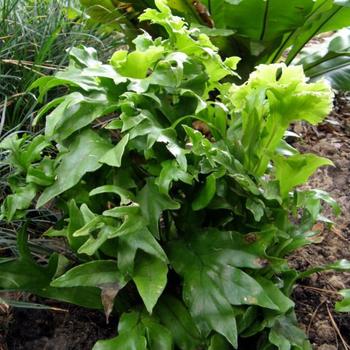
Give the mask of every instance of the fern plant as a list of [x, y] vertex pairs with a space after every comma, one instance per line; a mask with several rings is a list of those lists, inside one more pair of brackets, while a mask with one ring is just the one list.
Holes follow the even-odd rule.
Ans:
[[29, 220], [28, 209], [56, 208], [60, 219], [45, 233], [46, 237], [64, 237], [72, 252], [66, 255], [52, 254], [47, 265], [39, 264], [29, 252], [25, 229], [18, 233], [19, 258], [0, 260], [0, 287], [7, 290], [22, 290], [92, 308], [104, 309], [107, 318], [113, 310], [119, 314], [118, 334], [112, 339], [98, 341], [93, 350], [144, 349], [222, 350], [241, 347], [263, 349], [311, 349], [306, 337], [296, 324], [293, 301], [289, 298], [296, 279], [324, 269], [350, 269], [349, 262], [342, 261], [300, 273], [288, 267], [285, 256], [296, 249], [310, 243], [315, 222], [326, 220], [321, 214], [323, 201], [339, 211], [336, 203], [323, 191], [298, 189], [318, 167], [332, 164], [329, 160], [313, 154], [302, 154], [284, 141], [289, 124], [297, 120], [318, 124], [332, 107], [332, 91], [325, 81], [308, 84], [301, 67], [287, 67], [283, 64], [258, 66], [245, 85], [239, 86], [229, 83], [239, 59], [232, 57], [222, 60], [208, 37], [197, 30], [190, 30], [180, 17], [173, 16], [165, 1], [157, 0], [158, 10], [149, 9], [139, 18], [162, 26], [167, 34], [166, 38], [153, 39], [146, 33], [136, 37], [134, 51], [117, 51], [106, 64], [99, 61], [95, 49], [83, 47], [70, 50], [70, 67], [52, 77], [39, 78], [31, 87], [40, 89], [39, 100], [52, 88], [63, 84], [67, 89], [67, 94], [52, 101], [43, 107], [36, 119], [46, 117], [45, 133], [33, 138], [13, 133], [0, 144], [7, 153], [6, 162], [14, 169], [8, 183], [11, 191], [1, 206], [2, 218], [11, 221], [25, 217]]

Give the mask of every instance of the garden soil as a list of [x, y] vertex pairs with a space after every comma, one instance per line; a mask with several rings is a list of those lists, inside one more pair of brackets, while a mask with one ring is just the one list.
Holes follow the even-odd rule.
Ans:
[[34, 301], [44, 303], [49, 306], [61, 308], [62, 310], [15, 309], [11, 312], [7, 331], [6, 342], [0, 350], [91, 350], [95, 342], [100, 339], [110, 338], [116, 336], [117, 330], [117, 319], [111, 317], [107, 326], [104, 314], [99, 311], [95, 311], [60, 303], [54, 303], [50, 301], [34, 298]]
[[[299, 250], [289, 258], [290, 265], [300, 270], [345, 258], [350, 260], [350, 95], [339, 95], [336, 100], [334, 111], [325, 122], [317, 127], [312, 127], [301, 124], [294, 125], [294, 130], [302, 136], [295, 144], [301, 151], [319, 154], [329, 158], [334, 162], [335, 167], [327, 167], [320, 170], [310, 179], [309, 186], [313, 188], [318, 188], [328, 191], [339, 203], [342, 208], [342, 214], [335, 219], [336, 225], [331, 229], [318, 225], [320, 243], [311, 245]], [[104, 315], [100, 312], [38, 299], [32, 296], [25, 296], [26, 300], [43, 303], [63, 309], [59, 310], [8, 309], [4, 307], [0, 308], [0, 350], [89, 350], [98, 339], [109, 338], [116, 334], [117, 320], [112, 318], [107, 326]], [[340, 289], [350, 288], [350, 273], [316, 273], [310, 278], [300, 281], [294, 290], [293, 297], [296, 303], [296, 310], [299, 323], [308, 335], [315, 350], [347, 350], [347, 344], [350, 344], [350, 314], [343, 314], [334, 312], [334, 304], [339, 298], [335, 292]]]
[[[328, 191], [340, 204], [342, 211], [341, 215], [334, 219], [335, 225], [331, 230], [319, 225], [321, 243], [308, 246], [294, 253], [289, 259], [291, 265], [299, 270], [303, 270], [311, 266], [321, 265], [341, 259], [350, 259], [350, 94], [337, 96], [334, 110], [324, 123], [316, 127], [308, 126], [301, 124], [295, 125], [294, 130], [302, 137], [294, 144], [301, 152], [311, 152], [331, 159], [335, 167], [325, 167], [319, 170], [310, 180], [308, 184], [309, 188], [318, 188]], [[333, 304], [339, 299], [335, 291], [346, 288], [350, 288], [350, 273], [332, 273], [328, 272], [315, 274], [310, 278], [299, 282], [294, 291], [293, 297], [296, 303], [296, 309], [299, 322], [301, 326], [306, 332], [315, 349], [323, 350], [350, 349], [350, 313], [335, 313]]]

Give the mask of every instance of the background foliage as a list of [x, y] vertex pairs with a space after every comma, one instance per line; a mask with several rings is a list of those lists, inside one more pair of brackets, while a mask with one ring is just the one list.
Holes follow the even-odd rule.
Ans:
[[41, 76], [50, 74], [65, 67], [68, 62], [68, 55], [67, 50], [71, 47], [81, 43], [90, 44], [97, 48], [103, 57], [108, 57], [111, 51], [113, 52], [120, 43], [120, 36], [113, 34], [103, 34], [96, 29], [87, 25], [85, 21], [78, 18], [71, 9], [78, 5], [78, 1], [68, 0], [53, 1], [15, 0], [0, 0], [0, 78], [2, 83], [0, 87], [0, 135], [12, 128], [29, 128], [35, 112], [38, 108], [37, 100], [34, 95], [27, 91], [31, 83]]
[[[257, 64], [284, 61], [289, 64], [298, 62], [297, 56], [314, 37], [320, 34], [333, 31], [350, 26], [350, 0], [293, 0], [286, 2], [275, 0], [204, 0], [200, 1], [184, 0], [170, 0], [169, 5], [174, 11], [184, 17], [193, 26], [212, 37], [213, 42], [220, 48], [221, 55], [226, 56], [237, 55], [244, 58], [237, 67], [242, 78], [241, 82], [246, 80], [249, 74]], [[116, 23], [129, 33], [133, 33], [139, 25], [135, 19], [138, 13], [148, 7], [154, 7], [154, 0], [134, 1], [129, 1], [126, 7], [124, 2], [107, 0], [103, 2], [92, 0], [80, 0], [87, 9], [87, 13], [98, 22], [117, 29]], [[308, 67], [313, 67], [306, 70], [306, 74], [312, 77], [326, 74], [335, 88], [342, 90], [348, 90], [349, 70], [350, 63], [348, 46], [339, 43], [340, 47], [336, 48], [339, 57], [334, 60], [334, 48], [330, 48], [330, 52], [325, 48], [316, 56], [308, 57]], [[343, 32], [343, 42], [348, 41], [348, 33]], [[319, 65], [321, 59], [323, 64]], [[157, 29], [152, 28], [156, 33]], [[314, 50], [319, 51], [319, 47]]]

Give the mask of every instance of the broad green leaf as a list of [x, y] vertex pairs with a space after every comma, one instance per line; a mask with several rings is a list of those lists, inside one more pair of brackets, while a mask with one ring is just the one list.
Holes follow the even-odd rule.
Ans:
[[194, 8], [191, 3], [186, 0], [172, 0], [168, 2], [168, 5], [171, 9], [179, 12], [186, 15], [186, 20], [191, 19], [195, 22], [200, 20], [201, 19], [199, 15]]
[[26, 290], [31, 289], [42, 288], [46, 286], [50, 283], [48, 275], [44, 268], [40, 267], [40, 266], [24, 260], [15, 260], [13, 261], [5, 262], [0, 265], [1, 270], [0, 285], [2, 289], [6, 289], [13, 290], [19, 289]]
[[58, 278], [52, 281], [50, 285], [54, 287], [97, 287], [101, 289], [101, 298], [107, 320], [113, 309], [114, 300], [119, 291], [124, 287], [127, 281], [119, 272], [117, 269], [117, 264], [115, 261], [101, 260], [93, 261], [75, 267], [71, 269]]
[[134, 268], [133, 279], [146, 307], [147, 311], [151, 314], [153, 309], [156, 304], [166, 285], [167, 281], [167, 275], [168, 271], [167, 264], [163, 261], [155, 257], [143, 254], [142, 256], [138, 255], [136, 259]]
[[350, 90], [350, 29], [343, 29], [338, 32], [327, 39], [325, 43], [314, 46], [316, 47], [305, 48], [301, 53], [301, 58], [298, 64], [303, 64], [306, 75], [310, 77], [313, 81], [321, 77], [325, 77], [331, 84], [333, 88], [340, 90], [346, 91]]
[[[140, 213], [140, 206], [136, 203], [132, 203], [132, 204], [125, 206], [115, 207], [111, 209], [107, 210], [103, 212], [103, 215], [118, 218], [125, 218], [126, 216], [130, 217], [131, 216], [135, 216]], [[138, 220], [142, 221], [139, 217]]]
[[[231, 344], [235, 347], [237, 346], [237, 333], [235, 315], [230, 304], [218, 287], [215, 286], [216, 280], [215, 282], [210, 279], [208, 271], [203, 271], [201, 276], [200, 270], [196, 273], [195, 271], [192, 276], [188, 275], [183, 271], [176, 269], [176, 263], [173, 262], [176, 270], [181, 274], [183, 273], [185, 279], [184, 292], [184, 299], [190, 310], [192, 316], [203, 336], [206, 337], [212, 329], [225, 336]], [[200, 269], [200, 267], [191, 265], [194, 269]]]
[[158, 188], [155, 184], [153, 179], [148, 179], [146, 184], [138, 194], [136, 200], [140, 205], [140, 207], [142, 214], [148, 222], [150, 229], [152, 233], [155, 237], [159, 238], [159, 230], [158, 226], [159, 220], [161, 215], [164, 210], [175, 210], [180, 208], [180, 204], [165, 194], [160, 192]]
[[133, 270], [135, 257], [138, 250], [142, 251], [156, 257], [162, 261], [167, 263], [167, 258], [162, 248], [147, 228], [144, 219], [140, 214], [138, 205], [129, 205], [131, 206], [117, 207], [104, 212], [103, 215], [115, 217], [119, 218], [123, 217], [124, 221], [121, 226], [113, 230], [106, 238], [110, 238], [118, 237], [118, 265], [120, 270], [131, 275]]
[[[80, 75], [87, 78], [91, 77], [96, 79], [99, 84], [99, 91], [103, 91], [108, 92], [108, 97], [118, 97], [125, 92], [125, 85], [124, 83], [128, 82], [128, 79], [118, 74], [116, 70], [110, 65], [106, 64], [101, 64], [101, 65], [90, 67], [85, 68], [80, 71]], [[101, 83], [101, 78], [106, 78], [112, 80], [115, 85], [112, 94], [109, 90], [105, 91], [105, 88], [108, 88], [108, 84]]]
[[66, 228], [59, 230], [54, 229], [52, 226], [51, 228], [47, 230], [44, 234], [45, 236], [50, 237], [67, 237], [67, 230]]
[[251, 277], [236, 267], [256, 267], [259, 263], [258, 257], [240, 250], [235, 250], [235, 244], [240, 244], [234, 240], [234, 236], [220, 231], [211, 230], [196, 236], [188, 241], [180, 241], [171, 243], [168, 250], [171, 262], [175, 269], [184, 279], [184, 285], [183, 296], [193, 318], [205, 337], [212, 329], [223, 335], [233, 346], [237, 346], [237, 335], [235, 315], [231, 305], [253, 304], [272, 309], [278, 309], [259, 284]]
[[153, 147], [156, 142], [165, 144], [168, 150], [175, 158], [182, 170], [186, 171], [187, 167], [187, 163], [186, 156], [187, 151], [181, 147], [179, 145], [176, 139], [176, 134], [173, 128], [169, 128], [165, 129], [159, 125], [159, 123], [152, 116], [148, 115], [147, 118], [130, 131], [130, 139], [142, 136], [147, 136], [147, 143], [145, 146], [145, 151]]
[[121, 187], [114, 185], [105, 185], [96, 188], [89, 193], [90, 196], [94, 196], [100, 194], [108, 193], [112, 193], [117, 195], [119, 196], [121, 201], [120, 203], [122, 204], [126, 204], [130, 203], [133, 199], [134, 198], [133, 194], [129, 191], [128, 191]]
[[143, 229], [138, 230], [132, 233], [118, 237], [118, 266], [120, 270], [124, 273], [131, 275], [133, 274], [134, 264], [135, 257], [138, 250], [140, 250], [152, 256], [153, 256], [166, 263], [168, 260], [166, 255], [163, 249], [154, 237], [148, 230], [145, 226]]
[[69, 54], [71, 58], [84, 67], [93, 67], [98, 66], [102, 63], [98, 60], [97, 56], [97, 52], [94, 48], [81, 45], [80, 47], [74, 47], [69, 50]]
[[90, 256], [94, 255], [101, 246], [107, 241], [108, 237], [108, 235], [112, 230], [109, 226], [105, 226], [97, 233], [96, 237], [90, 235], [90, 237], [82, 244], [78, 250], [79, 255], [80, 254], [85, 254], [89, 256]]
[[[56, 98], [49, 102], [39, 110], [36, 116], [33, 121], [32, 125], [35, 127], [41, 119], [44, 116], [51, 110], [57, 106], [58, 105], [65, 101], [66, 97], [67, 96], [63, 96]], [[51, 77], [47, 77], [45, 78], [49, 78]], [[39, 97], [38, 100], [40, 101]]]
[[111, 260], [97, 260], [82, 264], [77, 266], [69, 270], [61, 276], [57, 278], [51, 282], [51, 286], [56, 287], [71, 287], [88, 286], [99, 287], [104, 284], [117, 283], [119, 284], [119, 289], [123, 288], [126, 283], [124, 279], [118, 270], [117, 263]]
[[[124, 219], [123, 223], [119, 226], [120, 225], [113, 225], [115, 226], [108, 235], [108, 238], [112, 238], [125, 236], [131, 234], [138, 232], [144, 232], [145, 223], [144, 218], [139, 216], [139, 211], [136, 211], [138, 215], [134, 215], [133, 213], [134, 206], [129, 209], [132, 209], [131, 214], [127, 212], [123, 214]], [[106, 216], [120, 216], [120, 210], [117, 215], [114, 207], [113, 209], [104, 212], [103, 214]], [[117, 209], [124, 209], [124, 212], [127, 208], [120, 207]]]
[[169, 350], [173, 349], [171, 336], [169, 331], [163, 326], [158, 323], [157, 320], [142, 313], [138, 312], [133, 312], [129, 313], [125, 313], [121, 316], [118, 327], [118, 331], [119, 335], [117, 337], [107, 340], [101, 340], [97, 342], [93, 348], [93, 350], [125, 350], [156, 350], [160, 349]]
[[274, 159], [276, 170], [276, 178], [280, 184], [281, 197], [286, 197], [290, 191], [296, 186], [300, 185], [306, 182], [309, 177], [321, 166], [328, 165], [334, 165], [330, 160], [311, 154], [301, 154], [299, 155], [295, 155], [287, 158], [280, 156], [276, 156]]
[[208, 139], [206, 139], [202, 133], [189, 127], [185, 125], [183, 125], [183, 127], [191, 142], [192, 151], [195, 155], [199, 155], [200, 156], [204, 155], [208, 156], [210, 153], [212, 145]]
[[90, 7], [98, 4], [102, 7], [109, 10], [113, 11], [115, 8], [115, 6], [111, 0], [101, 0], [103, 1], [97, 0], [80, 0], [81, 4], [86, 7]]
[[[133, 227], [123, 228], [124, 224], [121, 225], [120, 222], [114, 219], [106, 217], [99, 215], [95, 215], [89, 219], [85, 225], [78, 230], [73, 233], [73, 237], [84, 237], [88, 236], [84, 243], [78, 248], [78, 253], [82, 254], [86, 254], [90, 256], [96, 253], [99, 248], [108, 240], [116, 237], [121, 234], [126, 233], [134, 232]], [[119, 232], [124, 230], [128, 232]]]
[[116, 337], [111, 339], [105, 340], [100, 340], [94, 345], [93, 350], [147, 350], [147, 342], [145, 336], [138, 333], [137, 330], [131, 330], [133, 331], [123, 333]]
[[73, 236], [75, 237], [88, 236], [90, 232], [104, 225], [103, 219], [104, 218], [93, 213], [93, 215], [85, 224], [85, 219], [87, 219], [88, 218], [84, 217], [84, 225], [74, 232]]
[[332, 0], [318, 0], [314, 2], [312, 10], [302, 23], [288, 34], [283, 37], [277, 44], [278, 45], [268, 52], [268, 57], [265, 58], [267, 63], [278, 62], [283, 53], [290, 47], [292, 46], [287, 58], [287, 64], [291, 63], [298, 54], [315, 35], [325, 32], [328, 32], [346, 27], [349, 25], [349, 15], [348, 8], [344, 7], [344, 2], [340, 1], [339, 2]]
[[17, 133], [13, 133], [3, 139], [0, 144], [0, 149], [9, 150], [10, 152], [7, 159], [16, 167], [19, 172], [27, 171], [30, 165], [41, 158], [41, 152], [51, 144], [49, 142], [44, 135], [39, 135], [33, 138], [29, 138], [28, 135], [25, 135], [21, 138], [19, 138]]
[[130, 312], [122, 315], [118, 325], [118, 330], [120, 334], [127, 332], [133, 329], [137, 329], [139, 333], [144, 333], [147, 337], [148, 348], [151, 350], [163, 349], [168, 350], [172, 349], [172, 340], [170, 332], [165, 327], [160, 324], [156, 318], [149, 315], [144, 312]]
[[319, 1], [321, 0], [315, 2], [314, 9], [311, 14], [302, 26], [292, 33], [294, 35], [289, 36], [284, 46], [286, 48], [290, 45], [294, 45], [290, 51], [286, 60], [288, 64], [293, 61], [293, 60], [304, 46], [308, 43], [311, 38], [320, 33], [334, 31], [346, 27], [350, 25], [350, 7], [342, 6], [338, 6], [343, 4], [335, 5], [333, 0]]
[[[40, 78], [33, 83], [28, 89], [31, 90], [38, 88], [40, 93], [38, 99], [41, 103], [44, 96], [50, 89], [63, 85], [67, 86], [78, 87], [82, 89], [87, 92], [94, 91], [101, 91], [102, 89], [98, 84], [97, 78], [93, 77], [85, 76], [80, 69], [72, 65], [70, 65], [66, 70], [57, 72], [55, 76], [45, 76]], [[44, 106], [40, 113], [48, 108]]]
[[112, 112], [118, 107], [109, 101], [105, 93], [93, 93], [87, 96], [78, 92], [74, 92], [66, 96], [65, 100], [60, 104], [47, 116], [45, 128], [45, 133], [48, 138], [60, 141], [64, 140], [72, 134], [88, 125], [96, 119]]
[[248, 192], [250, 192], [255, 195], [260, 195], [260, 192], [258, 187], [257, 186], [248, 175], [240, 174], [236, 173], [238, 174], [229, 174], [229, 176], [233, 178], [242, 188]]
[[80, 207], [81, 216], [82, 216], [84, 224], [87, 224], [95, 218], [96, 218], [97, 215], [93, 212], [90, 210], [89, 206], [85, 203], [83, 203]]
[[174, 160], [168, 160], [162, 163], [162, 169], [158, 179], [156, 179], [156, 183], [159, 187], [161, 193], [167, 195], [173, 181], [181, 181], [187, 184], [192, 184], [192, 176], [188, 173], [181, 169], [178, 163]]
[[213, 103], [212, 105], [208, 106], [207, 111], [209, 115], [208, 121], [213, 124], [214, 128], [211, 128], [211, 132], [217, 141], [218, 140], [219, 140], [226, 137], [228, 120], [227, 119], [228, 110], [226, 106], [224, 104], [220, 103]]
[[3, 202], [1, 207], [1, 211], [4, 216], [9, 222], [18, 214], [22, 217], [21, 212], [29, 208], [36, 195], [37, 191], [37, 187], [34, 183], [30, 183], [25, 186], [21, 187], [17, 187], [14, 194], [8, 195]]
[[[249, 38], [255, 41], [264, 42], [270, 42], [282, 37], [284, 33], [286, 33], [300, 26], [312, 9], [313, 1], [309, 0], [292, 0], [287, 3], [283, 3], [277, 0], [266, 1], [254, 0], [245, 0], [237, 1], [219, 1], [211, 2], [211, 13], [217, 28], [227, 28], [235, 30], [238, 35]], [[205, 0], [205, 5], [210, 1]]]
[[228, 350], [232, 347], [230, 345], [225, 338], [220, 335], [216, 334], [215, 334], [211, 337], [210, 344], [208, 350]]
[[123, 155], [125, 151], [126, 145], [128, 144], [129, 140], [129, 136], [128, 134], [122, 138], [115, 147], [110, 150], [105, 154], [103, 156], [99, 161], [113, 167], [120, 167], [121, 165]]
[[[171, 16], [171, 10], [165, 2], [158, 1], [156, 6], [160, 9], [160, 12], [149, 8], [138, 18], [142, 21], [149, 20], [153, 23], [156, 23], [164, 27], [168, 33], [171, 41], [175, 48], [177, 49], [176, 56], [179, 57], [179, 51], [190, 56], [199, 55], [208, 73], [210, 83], [215, 84], [228, 75], [232, 75], [232, 69], [230, 68], [230, 64], [225, 65], [217, 53], [217, 49], [210, 41], [208, 36], [202, 33], [199, 40], [195, 40], [190, 34], [185, 26], [185, 22], [179, 19], [179, 17]], [[157, 84], [161, 84], [165, 81], [157, 80]], [[166, 77], [163, 73], [162, 77]], [[173, 86], [173, 78], [171, 84]]]
[[[94, 309], [103, 310], [103, 306], [101, 300], [101, 293], [100, 289], [93, 287], [80, 287], [58, 288], [53, 288], [48, 285], [41, 289], [37, 289], [36, 287], [26, 290], [32, 294], [36, 294], [43, 297], [81, 306], [88, 309]], [[23, 291], [24, 289], [20, 287], [17, 290]]]
[[315, 221], [320, 219], [320, 214], [322, 210], [322, 201], [328, 204], [333, 210], [333, 215], [340, 215], [341, 209], [339, 205], [329, 194], [324, 191], [315, 189], [316, 190], [302, 191], [297, 191], [297, 202], [296, 206], [299, 208], [305, 208], [311, 215], [311, 216]]
[[269, 181], [267, 182], [262, 182], [263, 196], [268, 200], [275, 200], [279, 203], [282, 203], [282, 200], [280, 196], [279, 182], [276, 180]]
[[259, 222], [264, 215], [264, 211], [265, 207], [264, 202], [257, 198], [255, 198], [249, 197], [246, 202], [246, 208], [250, 211], [251, 211], [254, 217], [255, 221]]
[[54, 184], [46, 188], [38, 199], [37, 206], [39, 208], [52, 199], [62, 193], [66, 191], [77, 184], [86, 173], [95, 171], [103, 165], [98, 161], [111, 147], [110, 143], [91, 130], [86, 129], [76, 136], [69, 146], [68, 148], [68, 152], [63, 155], [56, 170], [56, 180]]
[[77, 251], [86, 240], [86, 238], [84, 237], [74, 237], [73, 234], [79, 229], [84, 226], [84, 220], [82, 212], [79, 209], [74, 199], [73, 199], [68, 202], [69, 218], [69, 220], [67, 230], [67, 236], [68, 242], [70, 246], [73, 250]]
[[350, 289], [344, 289], [346, 290], [341, 290], [338, 292], [343, 298], [342, 300], [337, 302], [335, 306], [336, 311], [341, 312], [350, 312]]
[[201, 189], [196, 197], [192, 203], [192, 209], [196, 211], [199, 210], [203, 209], [208, 206], [208, 205], [211, 201], [215, 195], [216, 191], [216, 178], [215, 174], [210, 174], [210, 175], [206, 177], [206, 180], [203, 188]]
[[304, 333], [297, 325], [296, 321], [292, 321], [290, 316], [289, 317], [283, 315], [276, 318], [269, 334], [269, 341], [273, 344], [278, 347], [279, 350], [290, 350], [295, 348], [299, 350], [312, 350], [311, 346]]
[[184, 70], [184, 65], [188, 58], [186, 54], [182, 52], [175, 52], [168, 55], [164, 60], [160, 61], [156, 68], [150, 77], [149, 76], [150, 83], [155, 84], [166, 87], [179, 87], [183, 78]]
[[116, 4], [109, 0], [81, 0], [81, 2], [86, 8], [86, 12], [88, 15], [90, 24], [94, 25], [98, 24], [104, 32], [108, 33], [112, 31], [116, 31], [120, 32], [127, 27], [126, 33], [125, 34], [127, 37], [136, 35], [134, 26], [133, 28], [127, 19], [125, 19], [123, 14], [116, 5]]
[[271, 281], [265, 278], [259, 276], [256, 279], [273, 302], [278, 306], [281, 313], [285, 313], [294, 307], [294, 302], [290, 299]]
[[[127, 131], [138, 125], [144, 120], [148, 117], [147, 116], [142, 110], [139, 114], [135, 115], [136, 111], [133, 110], [133, 106], [131, 106], [130, 110], [125, 111], [125, 106], [124, 109], [122, 104], [121, 108], [123, 112], [120, 116], [120, 119], [114, 120], [109, 124], [107, 128], [110, 129], [115, 128], [119, 129], [123, 132]], [[133, 102], [129, 104], [133, 105]]]
[[[249, 306], [248, 308], [244, 310], [244, 312], [239, 314], [237, 318], [237, 325], [239, 333], [240, 335], [241, 333], [244, 337], [246, 336], [246, 332], [255, 332], [254, 326], [258, 314], [258, 308], [254, 306]], [[264, 328], [264, 324], [258, 323], [258, 327]]]
[[[298, 151], [284, 140], [282, 139], [279, 146], [276, 148], [276, 152], [281, 155], [288, 156], [298, 154]], [[285, 137], [288, 137], [288, 134], [290, 133], [285, 133]], [[294, 136], [293, 134], [292, 136]]]
[[33, 183], [42, 186], [47, 186], [51, 185], [54, 181], [54, 168], [55, 162], [51, 159], [47, 157], [46, 157], [38, 164], [34, 164], [30, 166], [29, 167], [27, 171], [26, 182], [31, 183]]
[[5, 150], [9, 150], [13, 152], [19, 151], [25, 140], [25, 137], [21, 138], [17, 137], [20, 136], [16, 133], [12, 133], [4, 138], [0, 143], [0, 149]]
[[[211, 28], [200, 24], [194, 24], [193, 27], [198, 28], [201, 32], [202, 33], [206, 34], [209, 37], [227, 37], [231, 36], [236, 33], [235, 32], [234, 30], [230, 29]], [[235, 65], [232, 66], [235, 67]]]
[[338, 57], [333, 58], [326, 61], [317, 65], [312, 69], [307, 70], [306, 73], [313, 81], [322, 77], [329, 81], [333, 88], [342, 91], [350, 91], [350, 85], [349, 83], [350, 79], [350, 54], [344, 55], [339, 54]]
[[89, 287], [69, 288], [55, 288], [50, 286], [50, 283], [56, 273], [60, 259], [52, 255], [50, 259], [49, 265], [43, 266], [35, 263], [30, 254], [25, 237], [19, 233], [18, 238], [18, 247], [21, 252], [21, 257], [14, 260], [0, 263], [0, 288], [5, 290], [20, 291], [26, 291], [43, 297], [50, 298], [90, 308], [102, 309], [100, 297], [100, 292], [98, 288]]
[[175, 343], [183, 350], [194, 350], [198, 348], [202, 342], [201, 337], [197, 328], [187, 309], [185, 307], [180, 301], [173, 297], [164, 294], [159, 300], [155, 308], [155, 312], [159, 317], [162, 322], [171, 332]]
[[27, 168], [32, 163], [37, 160], [41, 158], [41, 152], [50, 145], [49, 141], [43, 136], [45, 135], [38, 135], [28, 144], [25, 150], [22, 154], [23, 160], [26, 165]]
[[128, 55], [126, 51], [117, 51], [111, 58], [111, 63], [120, 74], [127, 77], [136, 78], [140, 79], [145, 78], [149, 69], [153, 69], [153, 67], [158, 60], [162, 57], [164, 52], [164, 48], [160, 46], [149, 46], [146, 50], [142, 51], [138, 50], [131, 52]]

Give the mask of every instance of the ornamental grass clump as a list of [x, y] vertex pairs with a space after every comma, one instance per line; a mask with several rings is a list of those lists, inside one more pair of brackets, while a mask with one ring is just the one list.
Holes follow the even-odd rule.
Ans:
[[323, 269], [349, 269], [349, 262], [343, 261], [300, 273], [290, 268], [285, 259], [288, 254], [309, 243], [315, 222], [326, 220], [321, 213], [324, 201], [338, 211], [337, 204], [323, 191], [298, 189], [318, 167], [333, 163], [314, 154], [301, 154], [284, 140], [290, 123], [301, 120], [314, 124], [322, 121], [332, 108], [332, 93], [325, 81], [308, 84], [301, 67], [287, 67], [283, 64], [259, 65], [244, 85], [236, 86], [230, 82], [239, 59], [233, 56], [223, 61], [207, 36], [187, 27], [181, 18], [173, 16], [165, 1], [157, 0], [158, 10], [148, 9], [139, 19], [162, 26], [167, 34], [166, 38], [153, 38], [145, 32], [134, 40], [135, 51], [116, 51], [107, 65], [99, 61], [95, 49], [83, 47], [70, 50], [70, 66], [52, 77], [42, 77], [31, 86], [39, 90], [39, 100], [53, 87], [64, 85], [68, 92], [44, 106], [36, 118], [46, 118], [45, 132], [33, 138], [13, 133], [0, 144], [13, 170], [8, 184], [11, 191], [2, 204], [2, 218], [11, 221], [30, 217], [28, 209], [54, 208], [58, 219], [46, 233], [46, 237], [64, 237], [70, 250], [69, 254], [52, 253], [47, 265], [40, 264], [30, 255], [25, 229], [18, 234], [19, 257], [0, 263], [0, 287], [9, 290], [21, 290], [91, 308], [104, 309], [107, 318], [113, 310], [119, 314], [118, 335], [112, 339], [98, 341], [93, 350], [144, 349], [222, 350], [238, 347], [243, 338], [254, 339], [252, 347], [263, 349], [311, 349], [306, 337], [296, 324], [293, 302], [290, 295], [296, 279]]

